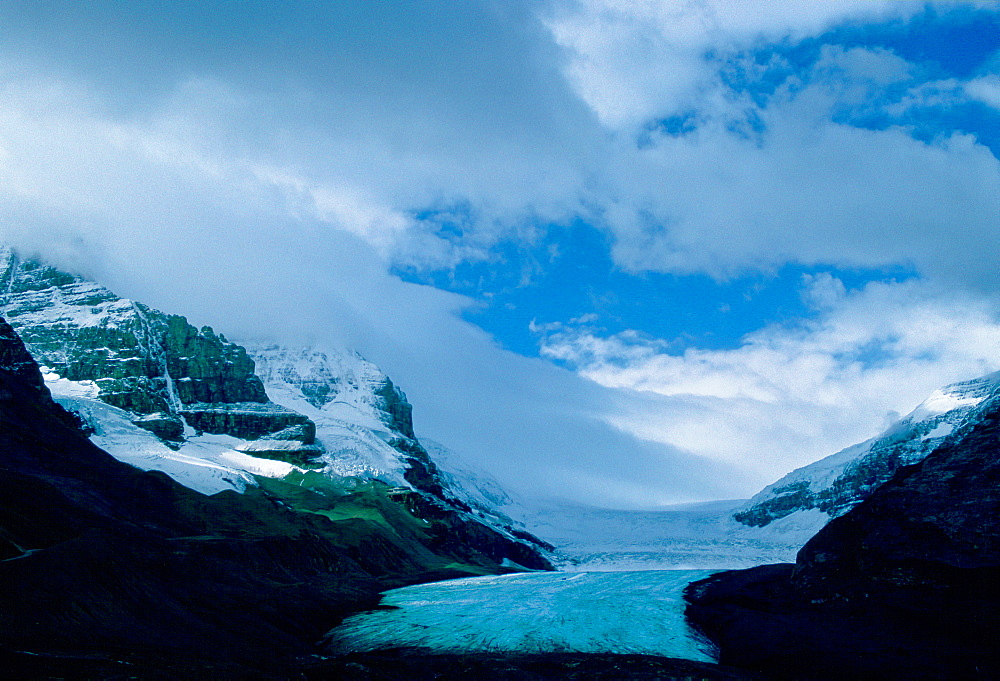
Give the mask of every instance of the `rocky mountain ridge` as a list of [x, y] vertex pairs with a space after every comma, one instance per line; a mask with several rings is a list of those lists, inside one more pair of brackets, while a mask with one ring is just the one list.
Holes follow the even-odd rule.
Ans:
[[379, 484], [437, 526], [442, 541], [477, 541], [486, 553], [531, 568], [550, 567], [540, 553], [547, 545], [515, 527], [511, 520], [453, 489], [414, 434], [411, 407], [402, 391], [375, 366], [354, 353], [270, 345], [243, 347], [206, 327], [198, 330], [184, 319], [120, 297], [98, 285], [0, 247], [0, 309], [45, 371], [46, 382], [58, 402], [84, 420], [96, 443], [121, 460], [145, 470], [160, 470], [195, 490], [210, 494], [229, 489], [241, 492], [262, 484], [263, 478], [280, 479], [313, 471], [329, 481], [350, 480], [352, 485]]
[[761, 491], [733, 515], [736, 521], [752, 527], [763, 527], [794, 514], [802, 515], [806, 512], [818, 512], [815, 530], [819, 530], [828, 518], [839, 517], [864, 500], [903, 467], [917, 463], [948, 442], [954, 433], [980, 419], [985, 412], [997, 404], [1000, 393], [1000, 371], [972, 380], [952, 384], [937, 390], [909, 414], [896, 422], [879, 435], [794, 471]]
[[206, 326], [198, 330], [180, 316], [164, 314], [139, 303], [120, 298], [105, 288], [33, 260], [22, 259], [12, 249], [0, 248], [0, 312], [17, 332], [36, 359], [62, 377], [75, 381], [93, 381], [101, 401], [137, 414], [134, 422], [168, 441], [183, 440], [184, 422], [199, 431], [253, 439], [294, 426], [303, 426], [303, 444], [312, 444], [313, 427], [307, 418], [270, 401], [246, 351]]

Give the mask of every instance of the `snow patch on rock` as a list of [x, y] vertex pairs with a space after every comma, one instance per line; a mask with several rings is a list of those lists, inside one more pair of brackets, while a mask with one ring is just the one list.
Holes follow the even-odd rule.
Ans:
[[255, 486], [253, 474], [281, 478], [297, 468], [283, 462], [256, 458], [239, 452], [235, 448], [246, 441], [231, 436], [206, 434], [191, 437], [174, 449], [148, 431], [133, 424], [134, 414], [97, 400], [92, 381], [69, 381], [48, 370], [44, 375], [54, 400], [68, 410], [76, 414], [93, 430], [92, 441], [117, 459], [143, 470], [155, 470], [165, 473], [187, 487], [208, 495], [227, 490], [242, 492], [249, 486]]

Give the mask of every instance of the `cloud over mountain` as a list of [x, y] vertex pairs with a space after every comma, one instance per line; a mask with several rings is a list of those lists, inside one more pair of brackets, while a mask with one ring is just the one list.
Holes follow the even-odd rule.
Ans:
[[[649, 503], [752, 491], [737, 455], [737, 432], [773, 418], [773, 427], [750, 429], [767, 463], [755, 473], [763, 478], [871, 433], [845, 434], [843, 424], [877, 428], [885, 411], [911, 409], [910, 397], [890, 390], [905, 375], [915, 401], [933, 387], [996, 367], [997, 221], [1000, 216], [1000, 170], [986, 112], [996, 109], [997, 48], [984, 43], [962, 71], [912, 48], [924, 35], [996, 21], [993, 3], [825, 2], [581, 2], [422, 4], [420, 10], [388, 2], [180, 5], [169, 10], [95, 2], [57, 9], [13, 3], [0, 9], [7, 30], [0, 39], [0, 237], [99, 280], [113, 289], [238, 335], [254, 333], [356, 346], [410, 393], [424, 434], [468, 452], [515, 486], [618, 503]], [[809, 306], [785, 328], [761, 317], [759, 330], [731, 349], [664, 346], [676, 340], [588, 330], [568, 324], [545, 337], [543, 359], [517, 356], [463, 318], [480, 300], [400, 280], [397, 268], [446, 273], [473, 261], [530, 275], [545, 262], [522, 263], [501, 248], [537, 246], [549, 230], [582, 223], [606, 236], [615, 268], [638, 276], [706, 274], [725, 282], [751, 273], [774, 277], [789, 263], [812, 269], [811, 301], [826, 289], [830, 304]], [[837, 294], [837, 272], [866, 267], [874, 283]], [[874, 365], [857, 358], [870, 346], [879, 350]], [[899, 267], [913, 280], [890, 283]]]

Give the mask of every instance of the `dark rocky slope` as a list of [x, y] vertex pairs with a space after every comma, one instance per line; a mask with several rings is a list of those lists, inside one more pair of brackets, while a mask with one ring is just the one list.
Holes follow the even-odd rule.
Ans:
[[474, 653], [435, 655], [423, 650], [402, 648], [366, 653], [356, 653], [333, 659], [318, 661], [306, 667], [305, 679], [336, 679], [346, 681], [396, 681], [402, 679], [445, 679], [487, 681], [532, 681], [555, 680], [596, 681], [759, 681], [760, 677], [748, 675], [738, 670], [708, 663], [638, 654], [560, 653]]
[[489, 557], [457, 542], [448, 545], [402, 507], [375, 490], [343, 491], [330, 488], [296, 488], [296, 495], [281, 496], [282, 489], [224, 492], [208, 497], [185, 488], [163, 474], [142, 472], [118, 461], [93, 445], [78, 429], [74, 418], [51, 400], [34, 361], [6, 322], [0, 320], [0, 639], [0, 663], [7, 677], [37, 678], [48, 674], [104, 677], [116, 674], [177, 678], [288, 676], [343, 614], [375, 605], [381, 589], [425, 580], [502, 571]]
[[976, 422], [960, 430], [920, 463], [905, 467], [853, 510], [829, 523], [800, 551], [795, 565], [775, 565], [716, 575], [688, 587], [688, 617], [720, 646], [722, 662], [790, 679], [983, 679], [1000, 677], [1000, 639], [994, 624], [1000, 611], [1000, 407], [992, 407]]

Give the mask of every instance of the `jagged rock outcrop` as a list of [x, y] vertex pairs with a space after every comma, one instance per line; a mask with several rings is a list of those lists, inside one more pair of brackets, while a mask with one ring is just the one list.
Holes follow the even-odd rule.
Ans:
[[0, 318], [0, 376], [7, 380], [0, 382], [0, 386], [4, 386], [11, 381], [15, 381], [32, 392], [38, 394], [38, 399], [44, 402], [51, 399], [37, 364], [20, 340], [14, 329], [4, 320]]
[[174, 443], [183, 441], [184, 425], [180, 418], [164, 412], [156, 412], [151, 414], [143, 414], [133, 419], [132, 424], [151, 432], [164, 441]]
[[[179, 440], [183, 432], [182, 416], [193, 429], [251, 440], [294, 425], [310, 426], [309, 418], [271, 402], [246, 350], [206, 326], [198, 330], [183, 317], [161, 313], [142, 304], [118, 297], [103, 287], [65, 273], [37, 261], [23, 259], [9, 249], [0, 247], [0, 310], [37, 360], [62, 377], [75, 381], [94, 381], [102, 401], [140, 415], [134, 422], [169, 440]], [[312, 438], [302, 444], [313, 444]]]
[[1000, 674], [1000, 638], [994, 625], [1000, 610], [1000, 405], [993, 404], [979, 414], [977, 420], [962, 427], [919, 463], [906, 466], [852, 510], [827, 524], [800, 552], [795, 565], [777, 565], [719, 574], [689, 587], [689, 618], [720, 646], [721, 662], [761, 671], [778, 678], [941, 679], [997, 678]]
[[734, 520], [750, 526], [763, 527], [778, 519], [803, 511], [818, 510], [830, 517], [838, 517], [860, 503], [903, 467], [920, 461], [945, 443], [952, 433], [980, 418], [983, 412], [997, 403], [1000, 392], [1000, 374], [991, 374], [977, 379], [953, 384], [936, 391], [910, 414], [896, 422], [880, 435], [792, 472], [754, 496], [745, 506], [734, 514]]
[[322, 468], [323, 464], [316, 459], [324, 452], [319, 445], [306, 445], [297, 440], [267, 439], [260, 439], [236, 446], [235, 450], [253, 456], [277, 460], [287, 462], [299, 467], [309, 469]]
[[315, 427], [309, 418], [273, 402], [203, 402], [182, 405], [178, 412], [190, 426], [200, 431], [219, 434], [228, 434], [243, 439], [255, 439], [296, 426], [300, 426], [303, 434], [303, 444], [312, 444], [315, 436]]
[[398, 432], [411, 439], [415, 439], [412, 417], [412, 407], [406, 398], [405, 394], [387, 378], [375, 389], [374, 394], [381, 399], [380, 409], [389, 416], [388, 425]]

